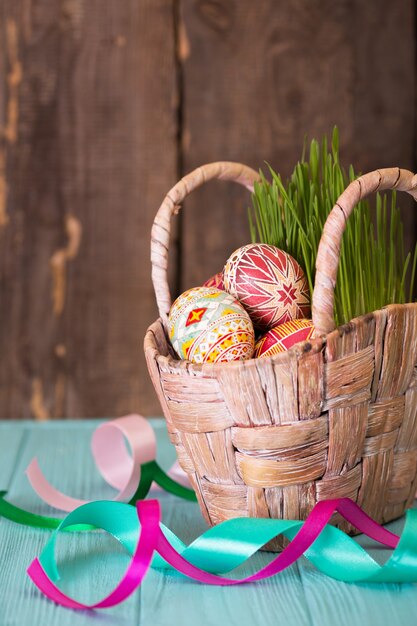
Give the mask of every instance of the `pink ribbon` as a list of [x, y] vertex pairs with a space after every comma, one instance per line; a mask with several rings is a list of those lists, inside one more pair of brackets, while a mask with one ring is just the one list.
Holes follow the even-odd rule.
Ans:
[[[95, 463], [104, 480], [118, 491], [113, 501], [128, 502], [133, 496], [140, 481], [141, 469], [141, 464], [156, 460], [156, 441], [154, 432], [148, 421], [143, 416], [132, 414], [100, 425], [93, 433], [91, 443], [91, 448]], [[33, 458], [26, 471], [27, 476], [32, 487], [39, 497], [52, 506], [60, 510], [68, 512], [90, 501], [75, 498], [67, 495], [58, 490], [47, 481], [40, 468], [37, 459]], [[188, 478], [176, 461], [167, 474], [183, 485], [189, 487]], [[154, 483], [151, 488], [160, 488]], [[129, 453], [126, 442], [130, 448], [131, 454]]]

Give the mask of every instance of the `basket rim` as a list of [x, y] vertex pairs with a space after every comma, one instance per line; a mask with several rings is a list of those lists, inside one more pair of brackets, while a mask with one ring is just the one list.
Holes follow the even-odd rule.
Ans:
[[221, 370], [236, 368], [245, 368], [264, 366], [276, 363], [284, 363], [293, 357], [298, 358], [302, 356], [314, 355], [321, 351], [326, 345], [329, 338], [351, 334], [356, 325], [369, 322], [379, 316], [385, 311], [393, 311], [405, 308], [417, 308], [417, 302], [400, 304], [389, 304], [375, 311], [358, 316], [346, 323], [339, 326], [326, 335], [297, 343], [288, 350], [277, 354], [265, 357], [216, 363], [207, 363], [197, 364], [185, 359], [176, 358], [170, 352], [163, 354], [157, 350], [155, 341], [152, 341], [152, 348], [147, 345], [147, 339], [150, 335], [154, 335], [153, 329], [158, 325], [162, 328], [168, 347], [172, 349], [161, 318], [157, 318], [147, 329], [145, 334], [144, 345], [145, 352], [152, 349], [154, 358], [160, 363], [169, 367], [171, 371], [175, 370], [179, 373], [184, 370], [196, 376], [207, 376], [214, 375]]

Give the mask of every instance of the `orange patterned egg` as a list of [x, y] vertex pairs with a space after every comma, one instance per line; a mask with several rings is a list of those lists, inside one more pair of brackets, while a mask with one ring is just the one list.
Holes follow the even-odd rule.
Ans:
[[301, 267], [294, 258], [287, 253], [273, 246], [265, 244], [249, 244], [233, 252], [226, 263], [223, 273], [224, 289], [238, 299], [249, 313], [255, 326], [265, 331], [292, 319], [309, 317], [310, 313], [310, 296], [307, 280]]
[[179, 357], [200, 364], [210, 362], [212, 363], [252, 358], [255, 343], [253, 325], [248, 314], [239, 302], [229, 294], [213, 287], [196, 287], [185, 292], [179, 296], [172, 306], [169, 314], [168, 325], [169, 338], [175, 351]]
[[311, 320], [307, 319], [295, 319], [279, 325], [270, 330], [257, 341], [255, 347], [254, 358], [259, 358], [271, 356], [288, 350], [297, 343], [308, 340], [312, 337], [314, 327]]

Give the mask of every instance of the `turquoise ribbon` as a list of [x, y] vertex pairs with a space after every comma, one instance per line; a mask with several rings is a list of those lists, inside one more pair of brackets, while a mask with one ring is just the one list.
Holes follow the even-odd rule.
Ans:
[[[385, 564], [380, 565], [352, 538], [337, 528], [328, 524], [304, 554], [319, 571], [338, 580], [348, 582], [417, 582], [417, 510], [409, 510], [406, 514], [405, 526], [397, 546]], [[298, 521], [246, 518], [236, 518], [224, 522], [207, 530], [187, 547], [174, 533], [160, 522], [160, 527], [164, 536], [181, 557], [202, 570], [218, 574], [232, 571], [241, 565], [273, 538], [282, 535], [291, 541], [305, 523]], [[54, 552], [57, 533], [75, 525], [88, 525], [104, 529], [120, 542], [129, 554], [133, 555], [138, 542], [140, 525], [135, 509], [127, 504], [108, 501], [97, 501], [83, 506], [70, 513], [51, 536], [39, 559], [43, 568], [52, 581], [59, 578], [55, 562]], [[174, 569], [159, 553], [155, 553], [151, 565], [155, 569]]]

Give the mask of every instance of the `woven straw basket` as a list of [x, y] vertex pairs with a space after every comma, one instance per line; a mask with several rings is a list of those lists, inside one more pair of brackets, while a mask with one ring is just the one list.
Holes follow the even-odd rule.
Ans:
[[[337, 201], [325, 224], [318, 251], [312, 313], [317, 337], [273, 357], [226, 363], [197, 365], [177, 358], [171, 349], [166, 330], [171, 300], [167, 279], [167, 266], [171, 219], [189, 193], [211, 179], [235, 181], [251, 190], [259, 174], [244, 165], [227, 161], [204, 165], [183, 178], [166, 196], [155, 218], [151, 246], [152, 276], [160, 317], [147, 331], [144, 345], [148, 368], [165, 416], [170, 437], [175, 446], [180, 465], [189, 476], [204, 516], [211, 525], [236, 516], [305, 519], [318, 500], [340, 497], [351, 497], [381, 524], [398, 517], [412, 504], [417, 485], [417, 304], [393, 305], [355, 319], [336, 330], [333, 315], [334, 287], [337, 273], [341, 240], [346, 221], [359, 200], [378, 190], [393, 189], [405, 191], [417, 199], [417, 176], [408, 171], [392, 168], [371, 172], [352, 182]], [[336, 516], [333, 521], [349, 533], [355, 530]]]

